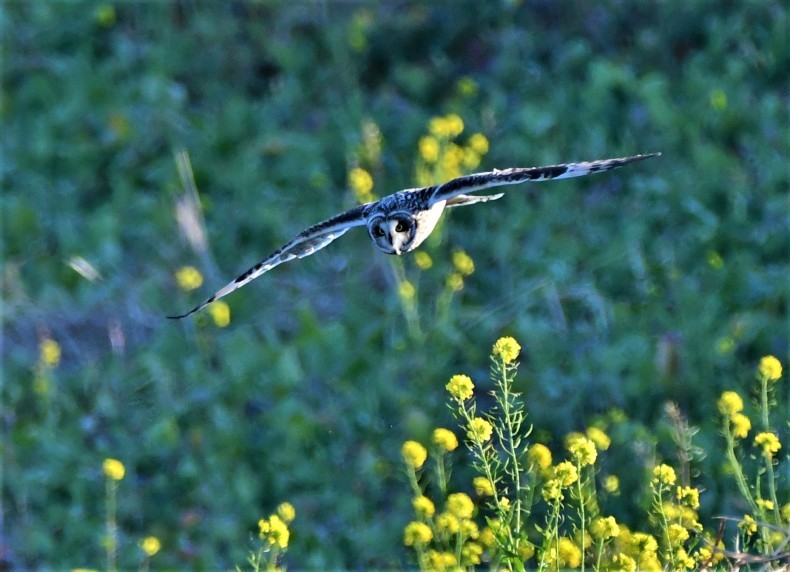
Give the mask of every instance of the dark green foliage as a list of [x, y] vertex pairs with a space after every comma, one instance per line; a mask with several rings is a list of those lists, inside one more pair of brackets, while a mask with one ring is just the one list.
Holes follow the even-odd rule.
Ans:
[[[535, 433], [558, 450], [563, 436], [616, 408], [628, 419], [611, 427], [613, 444], [603, 463], [620, 476], [623, 490], [606, 511], [643, 527], [644, 471], [655, 455], [672, 461], [675, 454], [662, 404], [672, 400], [700, 431], [696, 443], [710, 453], [692, 466], [706, 492], [701, 517], [744, 513], [732, 500], [733, 483], [722, 471], [714, 402], [725, 387], [748, 395], [758, 357], [771, 353], [787, 364], [790, 258], [788, 144], [788, 11], [783, 2], [581, 2], [373, 3], [81, 3], [4, 2], [2, 71], [3, 437], [1, 556], [15, 568], [102, 566], [104, 457], [121, 459], [128, 471], [119, 488], [120, 566], [133, 568], [143, 556], [136, 542], [150, 534], [163, 540], [156, 566], [226, 568], [243, 563], [258, 519], [286, 499], [298, 510], [287, 562], [294, 568], [399, 567], [408, 563], [400, 533], [410, 514], [408, 490], [400, 474], [400, 444], [451, 423], [443, 387], [452, 374], [466, 372], [485, 388], [485, 359], [499, 335], [513, 335], [523, 346], [517, 389], [523, 391]], [[418, 141], [431, 117], [452, 112], [491, 142], [481, 170], [663, 151], [663, 157], [595, 177], [511, 189], [502, 201], [452, 212], [440, 238], [427, 244], [435, 266], [422, 272], [405, 258], [406, 277], [418, 284], [419, 334], [406, 324], [388, 258], [373, 250], [364, 231], [352, 232], [312, 258], [282, 266], [227, 299], [234, 315], [229, 327], [217, 329], [206, 312], [180, 324], [162, 318], [185, 310], [302, 229], [355, 204], [345, 177], [359, 161], [372, 173], [379, 196], [412, 185]], [[188, 151], [203, 208], [210, 252], [198, 256], [183, 237], [173, 213], [181, 188], [173, 153]], [[477, 267], [445, 312], [435, 309], [455, 248], [467, 251]], [[56, 339], [64, 352], [46, 387], [37, 384], [38, 341]], [[381, 159], [372, 162], [361, 149], [364, 124], [376, 123], [383, 139]], [[184, 294], [172, 274], [188, 263], [206, 277], [201, 291]], [[83, 256], [103, 277], [93, 282], [80, 277], [67, 262]], [[468, 471], [456, 466], [457, 487], [469, 490]], [[476, 93], [458, 90], [463, 77], [475, 81]]]

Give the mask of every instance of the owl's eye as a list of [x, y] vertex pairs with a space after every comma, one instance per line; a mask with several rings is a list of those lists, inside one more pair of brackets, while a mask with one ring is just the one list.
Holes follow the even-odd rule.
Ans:
[[385, 231], [379, 226], [375, 226], [373, 230], [373, 234], [377, 237], [382, 237], [385, 235]]
[[405, 225], [402, 223], [400, 222], [396, 225], [395, 230], [397, 232], [404, 232], [406, 229]]

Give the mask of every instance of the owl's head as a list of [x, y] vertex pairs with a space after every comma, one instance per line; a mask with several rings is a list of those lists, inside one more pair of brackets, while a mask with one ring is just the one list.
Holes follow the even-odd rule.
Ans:
[[368, 221], [367, 226], [370, 237], [378, 249], [387, 254], [399, 255], [416, 247], [415, 240], [417, 228], [416, 222], [410, 214], [405, 212], [396, 212], [383, 216], [375, 216]]

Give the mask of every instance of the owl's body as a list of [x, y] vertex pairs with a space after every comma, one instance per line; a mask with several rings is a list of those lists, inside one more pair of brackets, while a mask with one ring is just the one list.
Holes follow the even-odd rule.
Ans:
[[187, 313], [173, 318], [183, 318], [237, 289], [278, 265], [296, 258], [303, 258], [324, 247], [353, 227], [366, 225], [370, 237], [376, 247], [384, 253], [398, 255], [414, 250], [432, 233], [445, 208], [468, 205], [499, 199], [503, 194], [479, 196], [467, 194], [493, 187], [518, 184], [525, 182], [577, 177], [592, 173], [610, 170], [632, 162], [659, 155], [654, 153], [613, 159], [530, 168], [513, 168], [459, 177], [443, 184], [429, 187], [402, 190], [377, 201], [358, 206], [307, 229]]

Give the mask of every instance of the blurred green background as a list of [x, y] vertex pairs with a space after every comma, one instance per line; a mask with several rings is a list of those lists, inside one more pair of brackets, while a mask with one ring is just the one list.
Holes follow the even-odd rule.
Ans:
[[[588, 2], [576, 1], [435, 3], [271, 2], [4, 2], [2, 8], [2, 240], [3, 330], [1, 559], [8, 566], [28, 568], [102, 566], [104, 522], [103, 458], [119, 458], [128, 471], [118, 490], [119, 564], [126, 568], [140, 564], [139, 539], [154, 534], [163, 542], [154, 567], [228, 568], [244, 562], [259, 520], [286, 499], [298, 510], [287, 561], [292, 568], [403, 567], [411, 561], [400, 540], [411, 510], [398, 452], [404, 439], [426, 440], [434, 426], [454, 427], [443, 386], [452, 374], [466, 372], [477, 382], [480, 405], [486, 407], [488, 352], [499, 335], [514, 335], [523, 347], [517, 388], [524, 393], [534, 436], [560, 454], [564, 434], [603, 422], [614, 441], [601, 463], [621, 480], [621, 495], [607, 499], [606, 511], [635, 527], [646, 527], [644, 475], [657, 457], [674, 462], [677, 450], [663, 404], [674, 401], [698, 432], [692, 472], [703, 489], [701, 517], [744, 514], [723, 467], [714, 402], [724, 388], [749, 396], [758, 359], [771, 352], [787, 366], [790, 235], [788, 231], [790, 64], [787, 4], [779, 1]], [[432, 116], [458, 113], [470, 133], [483, 132], [491, 146], [478, 171], [663, 151], [663, 157], [594, 177], [512, 188], [500, 202], [452, 211], [441, 231], [424, 247], [434, 266], [421, 271], [410, 256], [396, 261], [375, 251], [363, 230], [353, 231], [313, 257], [282, 266], [228, 298], [231, 324], [219, 329], [205, 312], [180, 323], [162, 317], [188, 309], [302, 229], [357, 203], [347, 175], [357, 165], [371, 172], [379, 197], [414, 184], [418, 142]], [[176, 218], [176, 204], [188, 197], [174, 157], [181, 148], [189, 155], [204, 219], [207, 250], [194, 249]], [[477, 267], [460, 292], [445, 295], [455, 249], [467, 252]], [[196, 266], [206, 278], [200, 291], [181, 291], [173, 274], [184, 265]], [[63, 351], [57, 367], [41, 368], [39, 343], [54, 339]], [[465, 459], [456, 459], [454, 487], [469, 490]], [[397, 276], [418, 288], [409, 305], [398, 295]], [[785, 379], [779, 383], [779, 419], [789, 417]]]

